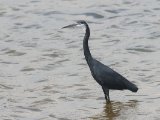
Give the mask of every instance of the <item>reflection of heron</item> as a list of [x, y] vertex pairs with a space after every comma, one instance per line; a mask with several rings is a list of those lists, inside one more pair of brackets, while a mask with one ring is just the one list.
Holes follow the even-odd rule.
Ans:
[[83, 42], [83, 46], [85, 58], [88, 64], [91, 71], [93, 77], [102, 87], [103, 91], [105, 95], [105, 99], [108, 101], [110, 101], [109, 94], [109, 89], [120, 90], [128, 89], [129, 90], [133, 92], [137, 92], [138, 88], [134, 84], [130, 82], [125, 78], [121, 75], [113, 70], [107, 66], [105, 65], [93, 58], [90, 52], [88, 45], [88, 40], [90, 36], [90, 30], [88, 24], [84, 21], [80, 20], [82, 21], [79, 21], [75, 24], [69, 25], [62, 28], [65, 28], [74, 27], [78, 25], [84, 25], [86, 29], [86, 31]]
[[135, 109], [137, 104], [137, 101], [130, 101], [125, 103], [119, 102], [111, 102], [107, 104], [105, 104], [104, 109], [104, 111], [98, 115], [93, 116], [95, 117], [90, 117], [94, 120], [114, 120], [114, 119], [119, 117], [123, 114], [124, 116], [124, 113], [128, 113], [127, 114], [126, 116], [130, 117], [129, 114], [130, 112], [132, 116], [133, 114], [133, 109]]

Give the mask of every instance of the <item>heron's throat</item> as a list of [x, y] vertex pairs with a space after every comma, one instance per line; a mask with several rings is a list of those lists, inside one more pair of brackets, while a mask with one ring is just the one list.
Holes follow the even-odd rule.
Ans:
[[88, 64], [88, 62], [92, 57], [89, 49], [88, 42], [90, 35], [90, 30], [88, 26], [89, 25], [85, 25], [86, 29], [86, 31], [83, 42], [84, 55], [87, 62]]

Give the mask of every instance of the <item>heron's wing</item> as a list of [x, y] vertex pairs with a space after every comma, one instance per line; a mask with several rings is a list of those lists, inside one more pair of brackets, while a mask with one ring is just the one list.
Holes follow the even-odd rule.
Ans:
[[120, 90], [127, 89], [132, 91], [133, 92], [137, 92], [138, 89], [137, 86], [129, 81], [124, 77], [118, 73], [107, 66], [103, 64], [98, 61], [95, 60], [93, 63], [94, 63], [93, 67], [94, 75], [95, 73], [95, 78], [97, 81], [98, 82], [103, 86], [107, 87], [109, 89], [116, 89]]
[[118, 73], [107, 66], [103, 64], [98, 61], [95, 61], [93, 68], [96, 79], [103, 85], [109, 88], [110, 89], [121, 89], [119, 90], [124, 89], [126, 89], [126, 85], [125, 83], [126, 79], [128, 82], [128, 80]]

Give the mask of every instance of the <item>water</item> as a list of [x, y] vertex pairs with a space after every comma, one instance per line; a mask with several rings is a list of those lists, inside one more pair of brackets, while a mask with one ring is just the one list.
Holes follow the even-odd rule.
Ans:
[[[37, 0], [0, 0], [0, 25], [1, 27], [0, 34], [0, 116], [1, 120], [76, 120], [80, 119], [93, 120], [140, 120], [144, 119], [153, 120], [160, 120], [160, 73], [160, 45], [160, 28], [160, 0], [154, 0], [153, 1], [147, 0], [144, 1], [134, 0], [104, 1], [92, 0], [47, 0], [43, 1]], [[84, 32], [82, 29], [68, 29], [62, 30], [61, 27], [73, 23], [80, 18], [88, 21], [91, 31], [91, 37], [89, 44], [93, 56], [97, 59], [120, 73], [136, 84], [140, 88], [136, 94], [129, 91], [110, 91], [111, 104], [106, 104], [102, 90], [98, 84], [91, 77], [90, 72], [83, 55], [82, 43]]]

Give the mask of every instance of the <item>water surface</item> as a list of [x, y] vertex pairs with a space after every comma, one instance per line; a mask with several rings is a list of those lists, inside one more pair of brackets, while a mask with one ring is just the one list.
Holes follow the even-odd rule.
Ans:
[[[160, 120], [160, 93], [159, 95], [160, 87], [160, 39], [160, 8], [160, 0], [155, 0], [151, 1], [149, 0], [141, 1], [137, 0], [103, 1], [93, 0], [95, 1], [77, 0], [47, 0], [43, 1], [37, 0], [0, 0], [0, 24], [1, 26], [0, 35], [0, 116], [1, 120], [78, 120], [82, 119], [93, 120], [140, 120], [144, 119], [153, 120]], [[77, 20], [83, 20], [88, 21], [91, 31], [91, 38], [89, 42], [90, 49], [93, 56], [100, 61], [109, 66], [133, 82], [140, 88], [136, 94], [129, 91], [110, 91], [111, 104], [106, 104], [101, 87], [93, 80], [83, 55], [82, 42], [84, 34], [83, 29], [68, 29], [62, 30], [61, 27], [73, 23]]]

